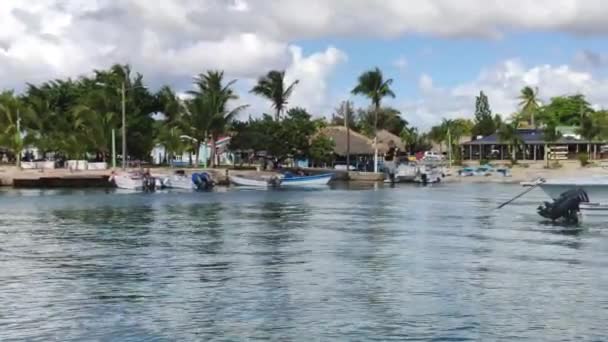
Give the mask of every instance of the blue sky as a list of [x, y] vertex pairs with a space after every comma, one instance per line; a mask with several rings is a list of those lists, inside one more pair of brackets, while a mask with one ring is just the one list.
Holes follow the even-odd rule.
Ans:
[[[240, 104], [250, 104], [247, 114], [258, 115], [271, 110], [269, 103], [248, 93], [256, 78], [271, 69], [285, 70], [288, 80], [300, 79], [289, 105], [305, 107], [316, 116], [329, 116], [340, 101], [351, 98], [349, 92], [361, 72], [376, 66], [395, 81], [394, 88], [397, 98], [386, 103], [397, 108], [408, 121], [425, 129], [444, 118], [472, 116], [475, 95], [484, 89], [494, 111], [507, 116], [517, 110], [517, 94], [525, 86], [538, 87], [543, 101], [553, 96], [582, 92], [595, 107], [608, 107], [608, 6], [598, 0], [515, 0], [490, 2], [482, 0], [377, 0], [373, 2], [365, 0], [168, 0], [156, 3], [144, 0], [102, 1], [76, 0], [2, 0], [0, 4], [0, 89], [23, 89], [26, 82], [39, 83], [53, 78], [76, 77], [116, 63], [128, 63], [144, 75], [151, 89], [168, 83], [181, 93], [189, 89], [193, 76], [211, 69], [223, 69], [229, 77], [239, 79]], [[354, 98], [357, 105], [366, 106], [366, 99]]]

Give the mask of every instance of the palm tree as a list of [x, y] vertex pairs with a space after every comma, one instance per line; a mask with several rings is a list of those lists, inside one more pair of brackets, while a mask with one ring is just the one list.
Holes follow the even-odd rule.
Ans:
[[352, 89], [351, 93], [355, 95], [362, 95], [370, 99], [375, 110], [374, 129], [374, 145], [375, 149], [374, 162], [374, 172], [377, 172], [378, 163], [377, 162], [378, 155], [377, 146], [377, 132], [378, 114], [380, 110], [382, 99], [386, 97], [396, 97], [390, 87], [393, 82], [393, 79], [384, 79], [382, 71], [377, 67], [372, 70], [367, 71], [360, 75], [357, 82], [357, 85]]
[[532, 127], [536, 127], [535, 120], [535, 115], [538, 111], [540, 107], [540, 102], [538, 98], [538, 88], [532, 88], [527, 86], [522, 89], [519, 97], [518, 98], [520, 101], [519, 106], [520, 104], [522, 114], [530, 117], [530, 124]]
[[176, 155], [181, 155], [185, 149], [185, 145], [183, 140], [183, 133], [181, 129], [176, 126], [166, 125], [165, 123], [161, 123], [160, 128], [159, 126], [156, 142], [162, 145], [165, 149], [167, 156], [169, 162], [171, 166], [173, 165], [171, 162]]
[[21, 126], [21, 113], [23, 110], [21, 101], [11, 92], [5, 92], [0, 94], [0, 144], [9, 149], [16, 156], [16, 164], [19, 168], [21, 165], [21, 154], [24, 148], [23, 133]]
[[517, 148], [523, 145], [523, 141], [518, 132], [518, 126], [517, 122], [512, 122], [510, 123], [503, 123], [498, 132], [498, 137], [500, 142], [504, 144], [508, 144], [511, 155], [512, 162], [516, 162], [516, 154]]
[[197, 160], [201, 143], [211, 139], [211, 167], [215, 167], [215, 161], [216, 143], [219, 136], [225, 133], [228, 127], [241, 110], [247, 107], [245, 104], [228, 110], [229, 101], [239, 99], [232, 87], [237, 80], [232, 80], [224, 84], [224, 71], [209, 71], [205, 74], [200, 75], [194, 80], [198, 89], [189, 93], [195, 97], [189, 103], [186, 109], [190, 116], [190, 122], [195, 131], [195, 138], [197, 142]]
[[285, 81], [285, 72], [283, 71], [272, 70], [258, 80], [257, 84], [252, 88], [250, 92], [270, 100], [276, 112], [275, 115], [275, 120], [280, 120], [280, 114], [284, 111], [295, 86], [299, 83], [299, 80], [293, 81], [290, 85], [286, 86]]

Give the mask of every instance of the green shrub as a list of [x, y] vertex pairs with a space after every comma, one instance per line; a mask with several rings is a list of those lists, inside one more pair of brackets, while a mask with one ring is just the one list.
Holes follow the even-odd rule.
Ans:
[[480, 165], [486, 165], [490, 164], [490, 160], [488, 159], [481, 159], [480, 161]]
[[579, 161], [582, 167], [585, 167], [589, 165], [590, 164], [589, 159], [589, 157], [587, 153], [579, 153], [578, 158]]

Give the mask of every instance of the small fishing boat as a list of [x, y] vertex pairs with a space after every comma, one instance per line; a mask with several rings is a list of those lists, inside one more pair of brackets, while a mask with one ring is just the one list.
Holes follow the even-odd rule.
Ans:
[[113, 183], [116, 187], [120, 189], [133, 190], [140, 190], [153, 191], [159, 189], [163, 187], [163, 182], [161, 179], [157, 178], [145, 173], [137, 171], [131, 172], [124, 172], [118, 173], [112, 172], [111, 176], [109, 177], [109, 181]]
[[260, 177], [256, 178], [243, 176], [239, 175], [230, 175], [229, 179], [231, 183], [238, 186], [253, 187], [277, 187], [281, 185], [282, 181], [281, 177], [274, 176]]
[[176, 189], [191, 190], [195, 189], [198, 190], [203, 190], [210, 189], [214, 185], [210, 175], [206, 172], [198, 173], [194, 173], [190, 176], [185, 173], [186, 172], [180, 170], [175, 172], [176, 173], [166, 178], [164, 182], [164, 186], [168, 188]]
[[386, 183], [397, 183], [414, 182], [419, 174], [419, 167], [413, 163], [402, 163], [397, 167], [393, 180], [388, 177], [383, 181]]
[[304, 176], [295, 175], [290, 173], [286, 173], [281, 180], [281, 187], [304, 187], [325, 186], [330, 182], [333, 177], [332, 173], [316, 175]]

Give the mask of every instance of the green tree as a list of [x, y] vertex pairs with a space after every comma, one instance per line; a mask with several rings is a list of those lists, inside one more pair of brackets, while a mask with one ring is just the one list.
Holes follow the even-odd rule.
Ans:
[[23, 105], [19, 99], [11, 92], [4, 92], [0, 94], [0, 145], [5, 147], [16, 156], [16, 164], [19, 168], [21, 165], [21, 154], [24, 148], [23, 131], [21, 125], [21, 117], [22, 113], [25, 114]]
[[167, 155], [168, 162], [170, 163], [174, 160], [175, 156], [180, 155], [184, 152], [186, 148], [186, 144], [183, 140], [183, 133], [181, 129], [177, 126], [167, 125], [159, 121], [159, 126], [157, 135], [156, 142], [164, 147]]
[[482, 90], [477, 98], [476, 96], [475, 115], [475, 124], [473, 128], [472, 132], [474, 136], [487, 136], [495, 133], [497, 128], [490, 108], [487, 96], [486, 96]]
[[241, 110], [248, 106], [239, 106], [232, 109], [227, 109], [230, 101], [239, 99], [232, 88], [236, 81], [235, 79], [224, 83], [224, 71], [208, 71], [207, 73], [199, 75], [195, 81], [198, 90], [189, 92], [198, 99], [202, 99], [201, 104], [209, 107], [203, 110], [204, 114], [201, 118], [209, 121], [204, 123], [198, 121], [204, 129], [205, 135], [199, 138], [199, 141], [206, 141], [207, 137], [211, 139], [211, 153], [210, 157], [211, 163], [211, 167], [215, 167], [216, 163], [216, 143], [219, 137], [227, 132], [228, 127]]
[[522, 89], [519, 97], [520, 103], [519, 103], [522, 115], [526, 118], [531, 126], [535, 128], [536, 127], [535, 116], [538, 112], [540, 107], [540, 102], [538, 98], [538, 88], [532, 88], [527, 86]]
[[284, 111], [288, 103], [288, 100], [292, 93], [295, 87], [300, 81], [296, 80], [289, 85], [285, 84], [285, 72], [283, 71], [271, 70], [264, 77], [259, 78], [257, 84], [252, 88], [250, 92], [270, 100], [276, 112], [275, 115], [275, 120], [280, 120], [281, 113]]
[[317, 134], [312, 140], [309, 153], [311, 158], [316, 165], [323, 164], [329, 164], [332, 160], [335, 144], [333, 140], [322, 134]]
[[[374, 142], [377, 143], [378, 117], [381, 106], [381, 101], [386, 97], [395, 97], [395, 95], [391, 88], [394, 79], [385, 79], [381, 70], [377, 67], [372, 70], [366, 71], [358, 77], [357, 85], [352, 89], [351, 93], [355, 95], [362, 95], [370, 99], [375, 112], [374, 119]], [[375, 160], [377, 160], [377, 144], [375, 144]], [[377, 171], [377, 163], [374, 167], [374, 171]]]
[[511, 157], [512, 162], [516, 162], [517, 159], [516, 156], [517, 149], [521, 147], [524, 143], [522, 139], [518, 133], [518, 122], [511, 122], [509, 123], [505, 123], [499, 128], [498, 133], [498, 138], [501, 143], [509, 145], [509, 150]]
[[581, 123], [582, 113], [591, 113], [594, 111], [581, 93], [576, 95], [568, 96], [560, 96], [552, 98], [548, 104], [542, 108], [540, 115], [543, 123], [553, 120], [557, 120], [558, 126], [579, 126]]
[[359, 131], [365, 135], [373, 137], [375, 133], [375, 129], [381, 130], [384, 129], [398, 136], [404, 128], [408, 125], [408, 122], [401, 117], [401, 113], [396, 109], [389, 107], [382, 107], [378, 110], [372, 107], [367, 110], [359, 109], [357, 115], [357, 127]]

